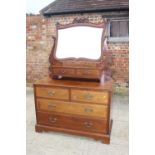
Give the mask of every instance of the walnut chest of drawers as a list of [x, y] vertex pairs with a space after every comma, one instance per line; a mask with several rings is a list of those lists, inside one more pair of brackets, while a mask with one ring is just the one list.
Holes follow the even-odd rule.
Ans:
[[39, 81], [34, 84], [35, 107], [36, 109], [36, 124], [35, 128], [37, 132], [48, 131], [57, 131], [74, 134], [86, 136], [91, 137], [97, 140], [101, 140], [104, 143], [110, 143], [110, 137], [112, 122], [110, 118], [110, 112], [112, 89], [112, 81], [109, 81], [103, 84], [96, 82], [91, 82], [64, 80], [53, 80], [49, 78], [44, 79]]

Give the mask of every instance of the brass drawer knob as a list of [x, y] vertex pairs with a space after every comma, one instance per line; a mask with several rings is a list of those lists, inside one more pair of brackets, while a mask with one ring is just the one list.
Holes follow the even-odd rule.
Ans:
[[91, 100], [93, 97], [94, 96], [88, 93], [86, 94], [84, 94], [84, 98], [88, 100]]
[[93, 123], [91, 122], [84, 122], [84, 126], [87, 128], [91, 128], [93, 125]]
[[53, 119], [53, 117], [49, 117], [48, 119], [50, 123], [55, 123], [57, 120], [58, 119], [54, 117]]
[[85, 108], [84, 111], [90, 113], [88, 112], [93, 112], [93, 109], [89, 108]]
[[55, 95], [55, 91], [48, 91], [48, 95], [51, 96]]
[[50, 108], [56, 108], [56, 105], [52, 104], [48, 104], [48, 108], [52, 109]]

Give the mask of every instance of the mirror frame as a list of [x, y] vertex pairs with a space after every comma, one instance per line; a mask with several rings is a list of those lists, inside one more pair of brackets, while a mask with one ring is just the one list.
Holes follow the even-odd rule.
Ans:
[[[107, 22], [97, 23], [98, 24], [92, 23], [90, 22], [88, 18], [83, 18], [79, 19], [75, 18], [72, 23], [66, 24], [65, 25], [61, 24], [58, 22], [57, 21], [56, 28], [56, 36], [52, 36], [52, 37], [54, 41], [54, 45], [51, 52], [49, 61], [52, 63], [53, 59], [55, 63], [55, 61], [72, 60], [78, 61], [83, 60], [90, 61], [94, 62], [94, 61], [98, 62], [99, 60], [103, 58], [103, 54], [106, 49], [106, 45], [104, 44], [106, 44], [105, 40], [107, 39]], [[77, 27], [78, 26], [94, 27], [97, 28], [103, 28], [101, 40], [101, 53], [99, 58], [97, 59], [92, 59], [80, 57], [80, 58], [69, 57], [67, 58], [58, 58], [56, 57], [56, 53], [58, 42], [58, 30], [63, 29], [65, 29], [73, 27]]]
[[[56, 40], [56, 45], [54, 51], [54, 58], [58, 60], [74, 59], [75, 60], [90, 60], [88, 61], [92, 60], [96, 60], [96, 61], [100, 60], [103, 55], [103, 45], [105, 37], [104, 36], [105, 31], [104, 27], [103, 29], [104, 25], [103, 23], [99, 25], [94, 24], [90, 23], [70, 23], [72, 24], [64, 25], [57, 25], [57, 29], [56, 33], [57, 31], [56, 37], [57, 35]], [[99, 58], [95, 59], [92, 59], [84, 57], [80, 57], [76, 58], [74, 57], [60, 58], [56, 57], [56, 55], [58, 44], [59, 43], [58, 40], [59, 37], [58, 32], [59, 30], [64, 29], [72, 28], [73, 27], [85, 27], [92, 28], [90, 27], [95, 28], [101, 28], [102, 30], [102, 34], [100, 40], [101, 42], [100, 47], [101, 45], [100, 50], [100, 54]], [[82, 33], [81, 36], [82, 38]]]

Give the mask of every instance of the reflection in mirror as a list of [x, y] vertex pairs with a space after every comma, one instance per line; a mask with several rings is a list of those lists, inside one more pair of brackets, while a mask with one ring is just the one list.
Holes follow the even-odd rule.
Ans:
[[95, 59], [99, 59], [101, 55], [101, 40], [102, 36], [103, 28], [90, 27], [86, 26], [75, 26], [77, 27], [73, 27], [64, 29], [59, 29], [58, 32], [58, 39], [56, 53], [56, 57], [59, 59], [68, 58], [72, 57], [73, 58], [82, 58]]

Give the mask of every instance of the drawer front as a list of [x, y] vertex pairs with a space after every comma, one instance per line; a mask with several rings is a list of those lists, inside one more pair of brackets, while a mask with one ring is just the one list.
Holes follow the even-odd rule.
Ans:
[[45, 97], [53, 99], [62, 99], [69, 100], [69, 90], [64, 88], [59, 88], [45, 87], [36, 87], [36, 96], [39, 97]]
[[44, 113], [38, 112], [37, 115], [38, 124], [50, 125], [51, 126], [63, 128], [76, 130], [80, 130], [94, 132], [107, 133], [107, 121], [103, 120], [93, 119], [78, 117], [74, 117], [74, 116], [54, 114]]
[[71, 92], [71, 100], [74, 101], [79, 101], [84, 102], [95, 103], [108, 104], [109, 98], [109, 93], [105, 91], [105, 92], [92, 91], [80, 90], [76, 90], [72, 89]]
[[96, 76], [95, 77], [97, 76], [98, 77], [100, 72], [98, 71], [100, 70], [86, 69], [77, 69], [77, 75], [80, 76], [94, 76], [92, 77]]
[[52, 74], [61, 75], [71, 75], [69, 74], [74, 75], [75, 74], [75, 70], [73, 69], [59, 68], [53, 68], [52, 72], [54, 73]]
[[91, 104], [85, 104], [73, 102], [68, 102], [60, 101], [45, 99], [37, 99], [37, 106], [39, 111], [49, 111], [71, 114], [83, 115], [87, 116], [98, 117], [105, 119], [107, 119], [108, 107], [109, 106], [96, 104], [95, 105]]

